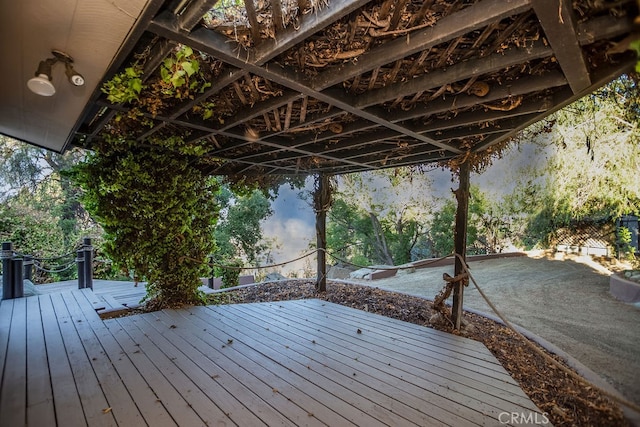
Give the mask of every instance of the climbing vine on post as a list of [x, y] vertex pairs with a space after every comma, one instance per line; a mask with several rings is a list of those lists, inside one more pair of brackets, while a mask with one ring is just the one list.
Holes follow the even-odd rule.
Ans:
[[110, 101], [127, 104], [129, 111], [113, 119], [100, 139], [92, 145], [93, 153], [70, 173], [84, 191], [83, 201], [87, 209], [101, 224], [105, 231], [105, 253], [125, 272], [147, 282], [147, 308], [152, 309], [202, 303], [204, 299], [198, 289], [201, 284], [200, 277], [207, 274], [206, 258], [214, 250], [213, 229], [219, 210], [216, 196], [219, 186], [218, 181], [205, 175], [201, 156], [208, 150], [201, 141], [186, 141], [182, 136], [157, 134], [142, 141], [136, 141], [136, 130], [150, 120], [148, 116], [165, 111], [181, 101], [205, 90], [210, 84], [205, 77], [200, 62], [202, 58], [187, 47], [179, 46], [162, 64], [159, 74], [144, 80], [141, 67], [133, 65], [102, 86]]
[[215, 195], [218, 189], [217, 181], [207, 177], [192, 165], [190, 157], [153, 145], [142, 148], [127, 140], [110, 138], [95, 147], [95, 152], [83, 163], [76, 167], [73, 174], [84, 191], [83, 201], [87, 209], [102, 225], [105, 231], [105, 252], [124, 272], [135, 274], [137, 279], [147, 281], [147, 298], [152, 308], [179, 306], [185, 304], [200, 304], [203, 300], [197, 288], [201, 285], [200, 277], [207, 275], [206, 262], [207, 256], [213, 249], [212, 230], [217, 214]]

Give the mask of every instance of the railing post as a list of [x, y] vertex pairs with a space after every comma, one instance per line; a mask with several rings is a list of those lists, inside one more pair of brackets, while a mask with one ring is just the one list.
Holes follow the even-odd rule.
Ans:
[[76, 260], [78, 275], [78, 289], [82, 289], [85, 288], [85, 283], [84, 256], [84, 249], [80, 249], [76, 251], [77, 255]]
[[23, 258], [15, 258], [12, 260], [13, 264], [13, 298], [20, 298], [24, 296], [23, 265]]
[[214, 257], [210, 255], [209, 260], [211, 271], [210, 276], [208, 279], [208, 286], [210, 289], [214, 289], [214, 265], [213, 267]]
[[83, 242], [84, 248], [84, 273], [85, 278], [84, 280], [85, 288], [93, 289], [93, 248], [91, 244], [91, 238], [84, 238]]
[[32, 255], [25, 255], [24, 258], [24, 279], [32, 281], [33, 269], [34, 262], [33, 257]]
[[14, 297], [13, 292], [13, 265], [12, 261], [13, 255], [13, 247], [11, 242], [2, 242], [2, 251], [0, 254], [1, 259], [2, 257], [3, 277], [3, 294], [2, 299], [11, 299]]

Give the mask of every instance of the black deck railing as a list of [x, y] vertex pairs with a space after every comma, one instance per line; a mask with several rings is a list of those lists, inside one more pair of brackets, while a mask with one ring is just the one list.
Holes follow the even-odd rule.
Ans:
[[44, 262], [58, 259], [62, 259], [66, 257], [65, 255], [53, 258], [40, 258], [19, 253], [14, 250], [12, 242], [3, 242], [0, 257], [3, 271], [2, 278], [2, 299], [7, 299], [20, 298], [24, 296], [24, 280], [32, 280], [34, 268], [49, 272], [60, 272], [66, 270], [76, 264], [78, 272], [78, 289], [88, 288], [93, 289], [93, 248], [90, 238], [84, 238], [82, 245], [75, 253], [76, 257], [64, 266], [59, 269], [48, 270], [43, 267]]

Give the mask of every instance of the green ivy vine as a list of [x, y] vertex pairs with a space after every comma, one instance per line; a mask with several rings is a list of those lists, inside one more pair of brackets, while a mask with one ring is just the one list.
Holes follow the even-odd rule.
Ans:
[[118, 104], [123, 103], [130, 103], [137, 100], [141, 92], [145, 87], [142, 81], [142, 68], [136, 65], [124, 69], [124, 71], [115, 75], [112, 79], [105, 83], [101, 89], [107, 96], [107, 98], [110, 102]]
[[73, 170], [72, 175], [84, 191], [83, 202], [87, 210], [98, 220], [105, 230], [104, 251], [125, 274], [133, 274], [138, 279], [147, 281], [147, 299], [151, 308], [174, 307], [186, 304], [201, 304], [204, 300], [199, 290], [201, 276], [208, 274], [205, 265], [207, 257], [214, 249], [213, 227], [217, 218], [218, 208], [215, 196], [219, 188], [216, 180], [206, 176], [193, 164], [192, 157], [177, 149], [171, 152], [158, 145], [141, 146], [134, 141], [118, 138], [105, 138], [88, 158]]
[[211, 84], [203, 73], [200, 66], [200, 61], [196, 56], [191, 48], [187, 46], [182, 46], [171, 55], [164, 60], [160, 67], [160, 74], [163, 84], [163, 94], [179, 99], [189, 98], [193, 98], [193, 93], [203, 93]]
[[180, 136], [157, 133], [142, 143], [136, 140], [140, 127], [154, 124], [151, 117], [186, 99], [192, 99], [211, 85], [202, 66], [202, 57], [186, 46], [180, 46], [159, 66], [159, 72], [144, 81], [142, 68], [136, 65], [127, 68], [103, 85], [102, 89], [111, 103], [131, 104], [130, 110], [115, 117], [108, 129], [92, 147], [93, 153], [71, 171], [71, 175], [83, 190], [83, 201], [86, 208], [103, 226], [105, 233], [104, 251], [122, 272], [147, 282], [147, 307], [151, 309], [204, 303], [204, 296], [198, 291], [201, 276], [207, 275], [206, 266], [207, 257], [214, 249], [213, 228], [216, 222], [219, 208], [216, 196], [219, 188], [218, 181], [205, 175], [202, 170], [202, 156], [207, 151], [202, 143], [186, 141]]

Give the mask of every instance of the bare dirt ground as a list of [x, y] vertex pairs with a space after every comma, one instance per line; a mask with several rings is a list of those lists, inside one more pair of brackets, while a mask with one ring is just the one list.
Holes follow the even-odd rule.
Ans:
[[[609, 271], [589, 258], [566, 255], [547, 256], [532, 253], [524, 257], [492, 259], [470, 263], [471, 272], [480, 287], [499, 310], [511, 321], [555, 345], [573, 357], [607, 381], [627, 398], [640, 405], [640, 307], [616, 300], [609, 292]], [[446, 272], [453, 275], [453, 266], [418, 269], [413, 273], [373, 281], [359, 280], [354, 282], [433, 299], [443, 286], [442, 274]], [[494, 314], [471, 283], [464, 293], [464, 307], [486, 313]]]

